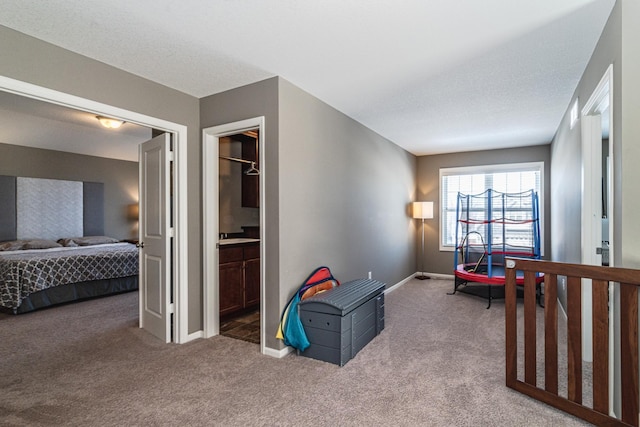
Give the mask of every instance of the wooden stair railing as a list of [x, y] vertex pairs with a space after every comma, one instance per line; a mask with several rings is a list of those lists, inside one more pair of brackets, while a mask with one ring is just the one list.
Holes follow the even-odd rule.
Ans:
[[[511, 388], [596, 425], [609, 426], [639, 426], [638, 345], [638, 287], [640, 283], [640, 270], [550, 262], [538, 260], [508, 259], [506, 273], [505, 305], [506, 321], [506, 385]], [[621, 400], [622, 411], [620, 419], [609, 416], [609, 335], [608, 282], [620, 282], [620, 310]], [[581, 278], [592, 279], [593, 359], [593, 409], [582, 404], [582, 373]], [[558, 394], [558, 335], [557, 312], [557, 276], [567, 276], [567, 399]], [[536, 273], [544, 273], [544, 389], [536, 387]], [[517, 321], [516, 271], [524, 272], [524, 381], [518, 380]]]

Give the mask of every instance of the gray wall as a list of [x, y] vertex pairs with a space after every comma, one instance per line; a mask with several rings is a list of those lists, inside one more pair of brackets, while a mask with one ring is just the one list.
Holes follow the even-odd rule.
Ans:
[[392, 286], [415, 272], [413, 240], [415, 231], [413, 223], [407, 214], [407, 205], [414, 199], [415, 189], [416, 157], [347, 116], [286, 81], [281, 79], [280, 92], [280, 225], [282, 303], [313, 269], [321, 265], [328, 265], [339, 280], [348, 280], [365, 277], [370, 270], [373, 277]]
[[274, 338], [281, 311], [289, 298], [315, 267], [328, 265], [337, 278], [344, 281], [367, 275], [372, 270], [373, 277], [392, 285], [411, 275], [415, 271], [413, 242], [415, 229], [406, 213], [406, 205], [413, 199], [415, 192], [415, 157], [348, 117], [281, 78], [274, 78], [201, 99], [201, 126], [205, 127], [265, 115], [265, 177], [266, 261], [265, 310], [268, 348], [283, 348], [282, 343]]
[[[582, 106], [587, 101], [609, 65], [614, 65], [613, 110], [612, 139], [614, 158], [614, 223], [613, 244], [614, 266], [640, 269], [640, 225], [638, 219], [640, 208], [637, 184], [640, 180], [640, 169], [637, 164], [640, 154], [638, 139], [640, 132], [640, 64], [640, 51], [636, 43], [640, 38], [640, 3], [636, 0], [618, 0], [611, 14], [589, 63], [568, 106], [578, 97]], [[580, 211], [580, 199], [581, 130], [579, 126], [572, 130], [568, 129], [570, 107], [568, 107], [552, 145], [552, 183], [554, 202], [552, 217], [554, 232], [567, 228], [561, 240], [554, 237], [554, 261], [580, 261], [580, 225], [580, 217], [575, 218], [568, 216], [565, 212]], [[614, 357], [614, 381], [619, 385], [620, 377], [620, 355], [616, 353]], [[615, 348], [619, 347], [619, 318], [614, 315]], [[616, 385], [614, 392], [615, 410], [620, 414], [620, 392]], [[619, 310], [619, 294], [614, 296], [614, 312]], [[566, 291], [561, 289], [561, 298]]]
[[[617, 3], [613, 10], [590, 61], [568, 105], [551, 146], [551, 197], [553, 204], [551, 211], [553, 241], [552, 242], [552, 260], [556, 261], [577, 263], [581, 263], [581, 176], [582, 162], [581, 127], [579, 122], [570, 130], [570, 108], [578, 97], [580, 110], [590, 97], [609, 65], [614, 62], [614, 120], [612, 124], [614, 141], [615, 181], [615, 223], [619, 225], [620, 215], [619, 203], [620, 199], [621, 159], [619, 155], [621, 139], [618, 130], [620, 126], [620, 84], [621, 26], [620, 3]], [[620, 264], [620, 235], [614, 234], [614, 258], [616, 265]], [[562, 286], [559, 290], [559, 296], [563, 305], [566, 300], [566, 290]]]
[[[425, 221], [425, 250], [424, 267], [427, 272], [453, 275], [454, 269], [454, 251], [439, 251], [440, 193], [439, 168], [517, 163], [526, 162], [544, 162], [544, 243], [543, 252], [544, 258], [549, 258], [551, 236], [550, 229], [550, 174], [549, 170], [550, 154], [550, 145], [541, 145], [519, 148], [445, 154], [418, 157], [417, 181], [418, 185], [416, 200], [421, 201], [429, 200], [434, 201], [434, 219]], [[421, 233], [416, 240], [416, 265], [420, 266], [420, 255]]]
[[632, 268], [640, 268], [640, 222], [637, 217], [640, 210], [640, 200], [638, 186], [640, 179], [640, 168], [637, 163], [640, 156], [640, 51], [637, 44], [640, 39], [640, 2], [636, 0], [618, 0], [622, 9], [620, 13], [622, 22], [622, 56], [617, 68], [622, 68], [614, 94], [615, 98], [620, 100], [619, 119], [614, 121], [614, 125], [619, 125], [620, 133], [620, 138], [614, 142], [614, 156], [619, 153], [620, 166], [618, 170], [620, 182], [620, 193], [616, 191], [617, 209], [621, 217], [616, 228], [615, 237], [620, 243], [619, 249], [621, 262], [620, 266]]
[[[640, 168], [637, 163], [640, 158], [640, 78], [640, 50], [637, 45], [640, 38], [640, 2], [636, 0], [618, 0], [617, 7], [621, 7], [620, 14], [622, 22], [621, 58], [617, 65], [621, 70], [619, 78], [615, 77], [619, 83], [614, 82], [614, 98], [620, 100], [619, 118], [614, 117], [614, 125], [618, 127], [621, 138], [614, 141], [614, 158], [619, 152], [619, 159], [615, 160], [617, 170], [615, 184], [620, 190], [615, 189], [616, 221], [613, 238], [620, 244], [615, 243], [615, 248], [620, 254], [621, 264], [616, 265], [631, 268], [640, 268], [640, 222], [637, 217], [640, 210], [640, 200], [638, 186], [640, 179]], [[615, 376], [616, 384], [620, 382], [620, 355], [615, 353], [614, 358], [616, 362]], [[618, 404], [617, 413], [621, 414], [619, 389], [616, 387], [614, 397]], [[619, 294], [615, 294], [614, 311], [619, 312], [620, 303]], [[616, 349], [619, 345], [620, 325], [615, 325]]]
[[[570, 125], [570, 109], [578, 98], [580, 111], [592, 94], [610, 64], [614, 64], [614, 97], [612, 130], [614, 153], [614, 231], [612, 251], [615, 266], [621, 266], [621, 218], [622, 174], [621, 137], [620, 131], [621, 127], [621, 30], [622, 26], [621, 3], [617, 2], [612, 12], [584, 73], [579, 82], [562, 119], [551, 146], [551, 155], [552, 159], [551, 176], [552, 181], [551, 196], [554, 202], [551, 213], [552, 217], [552, 233], [554, 237], [552, 244], [552, 260], [562, 262], [581, 263], [581, 213], [582, 157], [581, 126], [579, 121], [571, 130]], [[566, 283], [560, 280], [558, 288], [558, 297], [562, 306], [566, 308]]]
[[[202, 128], [204, 128], [261, 116], [265, 116], [264, 157], [261, 161], [261, 179], [265, 179], [265, 206], [261, 207], [266, 220], [264, 232], [267, 257], [265, 268], [266, 273], [264, 298], [267, 336], [266, 347], [278, 348], [279, 344], [275, 337], [280, 314], [280, 305], [279, 298], [280, 278], [279, 261], [280, 257], [279, 234], [279, 189], [278, 185], [279, 145], [278, 77], [266, 80], [200, 99], [200, 120]], [[204, 220], [217, 221], [217, 217]]]
[[127, 209], [129, 205], [138, 201], [138, 163], [134, 162], [101, 158], [57, 151], [11, 145], [0, 143], [0, 175], [81, 181], [100, 182], [104, 183], [104, 227], [105, 235], [121, 239], [136, 237], [137, 231], [136, 224], [127, 218]]
[[198, 99], [137, 76], [9, 29], [0, 25], [0, 75], [150, 116], [185, 125], [188, 129], [187, 153], [188, 171], [188, 201], [190, 208], [188, 214], [189, 229], [188, 234], [189, 254], [188, 279], [189, 332], [202, 330], [201, 271], [200, 172], [201, 166], [199, 112]]

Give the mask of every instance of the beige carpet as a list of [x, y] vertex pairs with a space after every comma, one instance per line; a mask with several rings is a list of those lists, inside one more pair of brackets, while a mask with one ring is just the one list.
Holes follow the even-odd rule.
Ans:
[[412, 281], [386, 296], [386, 329], [343, 367], [290, 354], [281, 360], [259, 354], [259, 345], [224, 337], [196, 341], [183, 345], [164, 345], [137, 327], [137, 294], [130, 293], [17, 316], [0, 315], [0, 425], [33, 426], [56, 425], [91, 426], [135, 426], [139, 425], [204, 426], [562, 426], [585, 425], [580, 421], [504, 387], [504, 303], [496, 300], [489, 311], [484, 300], [468, 295], [446, 296], [453, 283], [447, 280]]

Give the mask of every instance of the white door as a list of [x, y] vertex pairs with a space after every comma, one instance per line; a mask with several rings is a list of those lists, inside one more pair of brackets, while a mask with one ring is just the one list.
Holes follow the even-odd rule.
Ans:
[[602, 254], [601, 250], [602, 244], [603, 192], [602, 140], [602, 121], [600, 115], [582, 116], [583, 162], [583, 206], [582, 219], [583, 223], [582, 232], [582, 263], [592, 265], [602, 265]]
[[[582, 264], [595, 265], [602, 265], [602, 256], [598, 248], [602, 247], [602, 135], [601, 118], [598, 114], [594, 116], [583, 116], [581, 120], [582, 128], [582, 167], [582, 236], [581, 240], [582, 252]], [[593, 359], [592, 354], [592, 283], [590, 279], [582, 279], [582, 359], [590, 363]]]
[[140, 207], [139, 231], [140, 265], [139, 279], [140, 283], [140, 327], [166, 342], [170, 342], [172, 335], [172, 307], [171, 246], [171, 213], [170, 182], [171, 154], [170, 149], [171, 135], [166, 133], [140, 145], [139, 151], [140, 173], [139, 187]]

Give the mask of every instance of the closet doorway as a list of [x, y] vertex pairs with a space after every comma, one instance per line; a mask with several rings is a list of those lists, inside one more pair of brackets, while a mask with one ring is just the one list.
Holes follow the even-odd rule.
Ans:
[[219, 137], [219, 240], [218, 244], [219, 258], [219, 296], [220, 334], [232, 338], [260, 344], [260, 225], [259, 183], [260, 179], [259, 160], [259, 129], [253, 129], [236, 134]]
[[203, 199], [204, 265], [203, 278], [204, 288], [205, 338], [220, 334], [260, 344], [261, 354], [265, 351], [264, 304], [265, 251], [264, 238], [265, 209], [264, 186], [265, 179], [264, 161], [264, 117], [260, 117], [203, 129]]

